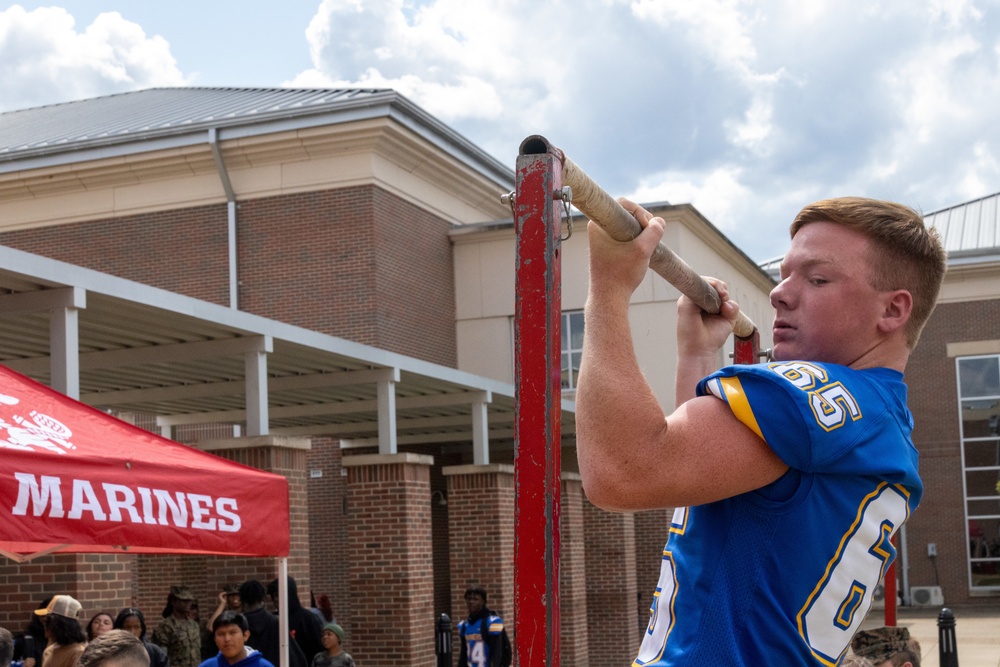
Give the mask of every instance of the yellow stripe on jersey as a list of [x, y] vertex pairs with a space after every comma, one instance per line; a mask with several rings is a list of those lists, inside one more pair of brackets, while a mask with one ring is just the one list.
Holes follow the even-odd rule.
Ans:
[[722, 389], [725, 393], [725, 398], [733, 413], [739, 421], [749, 428], [759, 437], [763, 440], [765, 439], [756, 420], [747, 398], [743, 390], [739, 379], [735, 377], [724, 377], [719, 379]]

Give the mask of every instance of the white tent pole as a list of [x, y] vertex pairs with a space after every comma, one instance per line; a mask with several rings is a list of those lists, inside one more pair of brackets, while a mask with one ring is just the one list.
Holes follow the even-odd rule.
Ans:
[[289, 652], [289, 621], [288, 598], [288, 579], [287, 557], [278, 558], [278, 594], [279, 598], [278, 602], [280, 646], [280, 667], [290, 667]]

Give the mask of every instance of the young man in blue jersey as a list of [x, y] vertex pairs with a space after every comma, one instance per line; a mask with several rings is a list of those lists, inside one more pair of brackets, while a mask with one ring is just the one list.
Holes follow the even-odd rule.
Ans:
[[675, 507], [649, 621], [634, 666], [837, 665], [870, 606], [875, 588], [896, 555], [890, 540], [922, 496], [903, 376], [906, 362], [935, 304], [947, 258], [938, 237], [912, 209], [894, 203], [858, 198], [839, 198], [808, 205], [793, 222], [791, 247], [781, 266], [781, 283], [772, 291], [774, 363], [716, 369], [720, 351], [739, 312], [724, 283], [713, 280], [723, 300], [720, 315], [707, 315], [684, 296], [678, 302], [676, 408], [665, 415], [641, 372], [633, 350], [628, 315], [631, 295], [645, 277], [651, 253], [663, 235], [664, 221], [631, 202], [621, 201], [644, 228], [634, 242], [617, 243], [592, 222], [589, 227], [590, 275], [583, 358], [576, 397], [578, 454], [585, 492], [595, 506], [622, 511]]
[[507, 667], [510, 663], [505, 660], [504, 647], [504, 628], [502, 618], [486, 607], [487, 595], [486, 590], [476, 585], [467, 589], [464, 596], [469, 613], [468, 617], [458, 623], [460, 646], [458, 665], [462, 667]]

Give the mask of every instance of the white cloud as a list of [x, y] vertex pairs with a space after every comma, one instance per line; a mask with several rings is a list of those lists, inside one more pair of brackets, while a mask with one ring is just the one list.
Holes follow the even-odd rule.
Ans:
[[[1000, 0], [576, 0], [319, 0], [302, 44], [275, 47], [275, 59], [298, 46], [309, 49], [312, 67], [275, 77], [287, 86], [393, 88], [513, 168], [519, 142], [529, 134], [545, 134], [612, 195], [625, 194], [650, 201], [692, 202], [752, 257], [770, 257], [785, 251], [787, 223], [801, 206], [816, 198], [849, 194], [893, 198], [929, 211], [1000, 190], [1000, 126], [994, 121], [1000, 98]], [[9, 109], [158, 85], [185, 85], [194, 79], [179, 71], [170, 49], [189, 37], [186, 33], [157, 36], [155, 25], [137, 25], [110, 11], [80, 29], [67, 11], [52, 6], [29, 12], [15, 5], [0, 13], [0, 101]], [[245, 48], [259, 50], [262, 44], [248, 38]], [[226, 53], [227, 62], [240, 62], [240, 53]]]
[[0, 104], [3, 109], [13, 109], [83, 98], [153, 86], [183, 85], [188, 82], [177, 68], [168, 43], [160, 36], [148, 37], [139, 25], [125, 20], [116, 12], [101, 13], [83, 32], [77, 31], [74, 18], [65, 10], [57, 7], [40, 8], [30, 12], [16, 4], [0, 12], [0, 87], [5, 91]]

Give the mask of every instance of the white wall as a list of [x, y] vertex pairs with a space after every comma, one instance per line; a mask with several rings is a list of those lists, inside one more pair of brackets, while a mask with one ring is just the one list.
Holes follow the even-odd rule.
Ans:
[[[515, 309], [515, 235], [512, 223], [462, 229], [453, 235], [456, 278], [456, 322], [459, 369], [509, 383], [513, 382], [513, 355], [512, 320]], [[771, 310], [768, 299], [770, 285], [749, 259], [738, 252], [691, 207], [686, 205], [658, 207], [654, 210], [668, 221], [664, 243], [700, 273], [720, 277], [727, 281], [734, 296], [761, 331], [762, 347], [770, 347]], [[665, 407], [673, 405], [676, 356], [674, 339], [677, 290], [651, 271], [633, 296], [630, 318], [636, 352], [643, 370], [654, 392]], [[562, 311], [582, 310], [586, 297], [588, 278], [588, 250], [585, 221], [577, 218], [573, 235], [562, 246]], [[718, 361], [720, 366], [729, 363], [732, 341]]]

